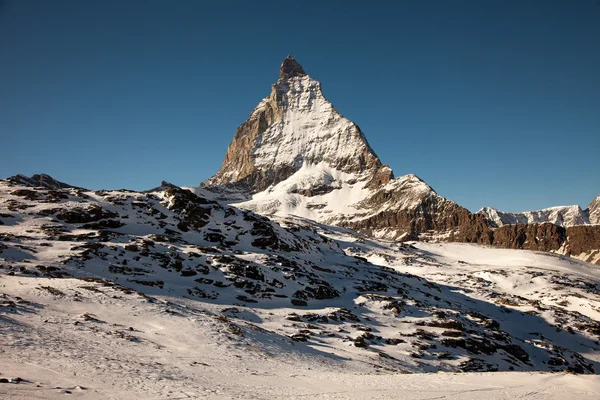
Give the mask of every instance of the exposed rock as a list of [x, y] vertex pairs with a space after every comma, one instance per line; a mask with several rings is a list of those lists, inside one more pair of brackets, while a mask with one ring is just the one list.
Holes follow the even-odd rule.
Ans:
[[525, 224], [508, 225], [504, 225], [493, 231], [493, 245], [498, 247], [518, 249], [524, 249], [545, 251], [558, 250], [565, 242], [567, 238], [567, 233], [565, 228], [549, 223], [542, 224], [533, 224], [529, 225]]
[[[62, 209], [56, 214], [56, 218], [57, 218], [68, 223], [85, 223], [96, 222], [105, 219], [116, 218], [120, 216], [113, 212], [102, 209], [100, 206], [95, 205], [84, 208]], [[113, 224], [106, 222], [108, 226]]]
[[280, 80], [284, 80], [288, 79], [292, 77], [301, 76], [305, 76], [306, 74], [303, 69], [301, 65], [289, 54], [284, 60], [281, 65], [280, 70]]
[[588, 226], [585, 225], [581, 226], [574, 226], [566, 228], [568, 250], [572, 255], [576, 255], [600, 249], [600, 225], [594, 225]]

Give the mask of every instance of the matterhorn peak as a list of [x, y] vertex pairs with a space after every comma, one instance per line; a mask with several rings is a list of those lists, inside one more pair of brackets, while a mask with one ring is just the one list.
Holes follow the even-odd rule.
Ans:
[[280, 70], [280, 80], [285, 80], [297, 76], [306, 76], [306, 73], [300, 64], [289, 54], [284, 60], [281, 65]]
[[260, 102], [251, 113], [249, 118], [238, 127], [219, 172], [202, 185], [209, 187], [229, 187], [234, 186], [249, 194], [258, 193], [287, 179], [300, 170], [303, 165], [321, 165], [334, 171], [354, 175], [357, 181], [364, 182], [363, 186], [375, 178], [377, 182], [389, 180], [392, 174], [390, 169], [380, 171], [383, 166], [376, 154], [372, 150], [359, 127], [351, 121], [343, 117], [323, 95], [320, 83], [306, 74], [301, 65], [290, 55], [282, 62], [280, 70], [280, 78], [272, 87], [271, 94]]

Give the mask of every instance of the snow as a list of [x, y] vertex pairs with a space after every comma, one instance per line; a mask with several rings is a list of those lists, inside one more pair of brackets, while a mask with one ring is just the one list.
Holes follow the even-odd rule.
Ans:
[[[600, 394], [600, 380], [595, 376], [537, 372], [404, 374], [349, 362], [330, 353], [327, 346], [313, 349], [301, 343], [290, 343], [250, 323], [238, 318], [232, 320], [244, 328], [244, 337], [232, 334], [215, 307], [205, 303], [182, 303], [182, 299], [166, 297], [151, 301], [134, 293], [128, 294], [99, 284], [71, 279], [53, 279], [1, 276], [0, 281], [1, 292], [19, 304], [15, 311], [1, 314], [0, 376], [8, 379], [23, 378], [24, 382], [0, 384], [0, 397], [15, 399], [54, 399], [63, 397], [92, 399], [187, 398], [248, 398], [263, 399], [282, 398], [381, 399], [390, 398], [425, 399], [448, 397], [467, 399], [495, 399], [518, 398], [561, 399], [565, 398], [596, 399]], [[249, 308], [245, 311], [257, 322], [269, 317], [266, 313], [257, 318], [255, 309]], [[40, 287], [56, 287], [64, 294], [56, 297]]]
[[[363, 200], [369, 194], [369, 190], [363, 188], [364, 183], [358, 182], [357, 176], [332, 168], [325, 161], [314, 164], [304, 162], [299, 170], [287, 179], [267, 189], [252, 196], [251, 200], [232, 204], [232, 205], [264, 214], [273, 214], [282, 216], [289, 215], [294, 215], [317, 220], [322, 220], [338, 214], [353, 214], [359, 211], [353, 206]], [[308, 196], [300, 193], [303, 191], [320, 188], [325, 186], [332, 188], [331, 192], [319, 195]], [[324, 205], [320, 208], [314, 208], [313, 205]]]
[[[560, 398], [568, 395], [597, 399], [600, 389], [597, 377], [547, 372], [568, 369], [584, 373], [597, 373], [600, 369], [600, 351], [597, 332], [600, 319], [600, 267], [566, 257], [537, 252], [497, 249], [467, 244], [399, 243], [369, 238], [348, 230], [293, 216], [273, 216], [272, 220], [232, 207], [226, 207], [178, 188], [150, 192], [50, 190], [9, 186], [0, 181], [0, 378], [11, 381], [0, 385], [0, 397], [56, 399], [63, 396], [106, 399], [167, 398], [393, 398], [402, 393], [403, 398], [416, 399], [454, 396], [461, 398]], [[301, 191], [305, 178], [351, 186], [352, 178], [321, 164], [306, 164], [297, 178], [278, 188], [275, 193]], [[108, 214], [97, 223], [115, 218], [124, 225], [112, 229], [90, 226], [80, 220], [86, 217], [85, 209]], [[412, 175], [403, 181], [425, 195], [431, 193]], [[70, 222], [65, 220], [66, 213], [82, 213]], [[460, 371], [497, 371], [503, 372], [454, 373]], [[203, 221], [194, 227], [194, 215]]]
[[[0, 183], [0, 398], [22, 399], [88, 398], [92, 399], [275, 398], [319, 398], [342, 399], [387, 398], [535, 399], [600, 398], [600, 343], [600, 266], [565, 256], [456, 243], [396, 242], [381, 239], [398, 234], [388, 229], [375, 230], [373, 239], [331, 224], [341, 221], [356, 221], [387, 211], [414, 210], [427, 199], [445, 200], [416, 175], [401, 176], [373, 190], [365, 187], [376, 171], [357, 168], [355, 162], [362, 154], [377, 159], [357, 126], [339, 114], [322, 95], [320, 83], [305, 75], [276, 82], [270, 97], [262, 100], [253, 112], [254, 117], [278, 100], [282, 118], [267, 128], [253, 145], [254, 167], [266, 172], [292, 166], [295, 174], [252, 196], [230, 186], [217, 193], [201, 188], [180, 189], [165, 184], [147, 192], [28, 188]], [[566, 225], [598, 222], [599, 196], [585, 212], [575, 205], [522, 213], [505, 213], [488, 207], [480, 211], [498, 224], [549, 222]], [[600, 254], [596, 251], [580, 255], [586, 261], [596, 261]], [[225, 171], [225, 176], [235, 181], [239, 171]], [[235, 208], [217, 203], [226, 198]], [[269, 219], [245, 210], [269, 215]]]
[[[334, 223], [341, 220], [360, 220], [381, 212], [391, 210], [412, 210], [419, 206], [426, 197], [441, 197], [428, 185], [415, 175], [411, 174], [395, 178], [377, 190], [365, 188], [364, 178], [359, 175], [342, 172], [322, 161], [317, 164], [303, 163], [301, 168], [287, 179], [261, 192], [255, 194], [248, 200], [240, 202], [227, 202], [231, 205], [266, 215], [286, 216], [293, 215], [326, 223]], [[382, 192], [388, 200], [375, 207], [371, 197]], [[396, 232], [381, 231], [376, 237], [396, 236]], [[309, 193], [324, 187], [329, 188], [325, 194]]]
[[[298, 76], [277, 83], [274, 88], [284, 99], [282, 120], [274, 124], [267, 129], [255, 144], [254, 150], [255, 164], [257, 168], [265, 170], [275, 169], [282, 165], [294, 165], [298, 168], [305, 162], [316, 163], [323, 160], [344, 159], [351, 159], [357, 156], [367, 148], [364, 139], [357, 128], [352, 122], [341, 116], [325, 98], [322, 93], [320, 83], [308, 76]], [[260, 113], [266, 104], [264, 99], [253, 113]]]

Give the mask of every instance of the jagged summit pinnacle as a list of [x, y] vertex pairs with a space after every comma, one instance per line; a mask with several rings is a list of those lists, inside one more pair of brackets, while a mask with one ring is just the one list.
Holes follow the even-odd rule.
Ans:
[[288, 79], [295, 76], [305, 76], [307, 75], [300, 64], [289, 54], [284, 60], [281, 65], [280, 70], [280, 79], [283, 80]]

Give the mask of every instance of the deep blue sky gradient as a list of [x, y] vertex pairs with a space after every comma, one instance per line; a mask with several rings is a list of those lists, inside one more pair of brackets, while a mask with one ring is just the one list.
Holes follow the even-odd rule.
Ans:
[[513, 212], [566, 204], [587, 205], [600, 191], [600, 1], [485, 0], [370, 1], [224, 1], [0, 0], [0, 177], [45, 172], [62, 181], [91, 188], [149, 189], [166, 180], [181, 185], [197, 185], [217, 171], [233, 134], [277, 78], [280, 62], [291, 52], [310, 75], [322, 82], [325, 95], [343, 115], [360, 125], [378, 156], [393, 168], [397, 176], [414, 172], [441, 194], [474, 211], [485, 205]]

